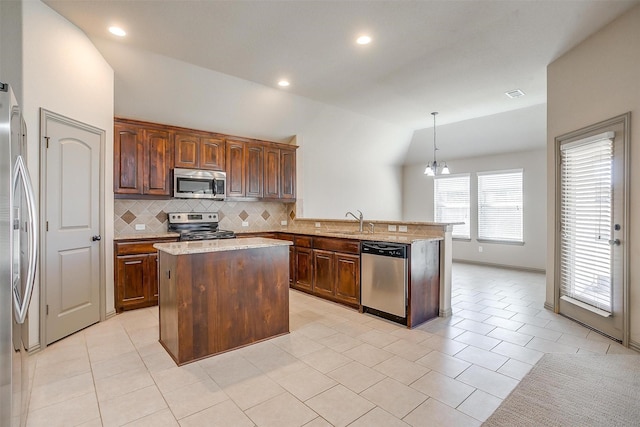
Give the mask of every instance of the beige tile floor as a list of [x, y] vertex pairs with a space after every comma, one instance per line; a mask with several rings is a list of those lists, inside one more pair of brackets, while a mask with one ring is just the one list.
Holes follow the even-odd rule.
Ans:
[[35, 369], [27, 423], [29, 427], [76, 426], [281, 426], [478, 426], [487, 418], [545, 352], [582, 353], [625, 353], [631, 351], [575, 323], [543, 309], [545, 275], [456, 263], [453, 269], [453, 317], [435, 319], [413, 330], [294, 291], [290, 292], [291, 334], [184, 366], [177, 367], [158, 342], [158, 307], [126, 312], [55, 343], [33, 357]]

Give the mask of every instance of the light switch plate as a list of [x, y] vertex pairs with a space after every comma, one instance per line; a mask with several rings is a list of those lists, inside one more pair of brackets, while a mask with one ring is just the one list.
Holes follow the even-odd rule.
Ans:
[[398, 228], [398, 231], [401, 232], [407, 232], [407, 226], [400, 225]]
[[283, 220], [279, 223], [281, 223], [281, 226], [286, 226], [288, 224], [286, 220]]
[[395, 232], [396, 230], [396, 225], [388, 225], [388, 231], [391, 232]]
[[249, 226], [249, 222], [245, 221], [242, 222], [242, 227], [247, 227]]
[[140, 231], [144, 230], [146, 229], [146, 225], [144, 224], [135, 224], [135, 230]]

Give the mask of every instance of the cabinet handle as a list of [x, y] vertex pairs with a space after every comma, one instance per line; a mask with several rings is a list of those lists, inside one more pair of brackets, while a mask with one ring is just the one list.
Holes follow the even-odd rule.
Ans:
[[137, 261], [126, 261], [125, 264], [126, 265], [140, 264], [143, 262], [139, 260]]

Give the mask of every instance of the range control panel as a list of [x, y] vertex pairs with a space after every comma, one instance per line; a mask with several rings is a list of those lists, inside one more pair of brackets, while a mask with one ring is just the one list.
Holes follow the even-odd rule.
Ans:
[[189, 212], [187, 213], [169, 213], [168, 215], [169, 223], [175, 224], [178, 223], [184, 224], [199, 223], [204, 223], [219, 222], [219, 216], [218, 212]]

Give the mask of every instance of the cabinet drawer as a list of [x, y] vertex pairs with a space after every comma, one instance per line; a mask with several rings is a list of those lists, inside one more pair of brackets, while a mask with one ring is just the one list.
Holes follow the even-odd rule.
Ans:
[[152, 246], [156, 243], [160, 243], [173, 242], [177, 241], [177, 238], [171, 238], [167, 239], [161, 239], [148, 241], [146, 240], [142, 241], [124, 242], [115, 242], [115, 255], [129, 255], [144, 254], [155, 253], [158, 251]]
[[329, 251], [358, 254], [360, 253], [360, 245], [359, 241], [353, 240], [342, 239], [332, 238], [316, 238], [313, 243], [313, 247], [316, 249], [328, 250]]
[[312, 247], [312, 237], [304, 236], [294, 236], [294, 242], [295, 246], [305, 247], [310, 248]]
[[284, 240], [292, 242], [295, 242], [294, 236], [293, 235], [289, 233], [284, 233], [278, 232], [274, 234], [276, 239]]

